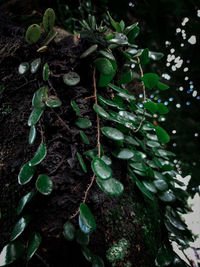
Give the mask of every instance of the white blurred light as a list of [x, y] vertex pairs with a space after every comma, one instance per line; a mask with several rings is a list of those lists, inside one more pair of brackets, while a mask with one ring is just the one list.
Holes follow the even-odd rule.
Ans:
[[192, 96], [195, 97], [196, 97], [198, 92], [196, 90], [194, 91], [193, 92]]
[[187, 72], [189, 70], [188, 67], [186, 67], [182, 70], [185, 72]]
[[182, 91], [185, 89], [183, 87], [179, 87], [179, 90]]
[[192, 44], [192, 45], [196, 43], [196, 36], [194, 35], [192, 35], [188, 40], [189, 43]]
[[172, 133], [175, 134], [176, 134], [176, 130], [172, 130]]
[[190, 18], [186, 17], [183, 19], [182, 26], [186, 26], [184, 25], [190, 20], [188, 19]]
[[181, 104], [177, 103], [179, 104], [176, 104], [176, 107], [179, 108], [181, 107]]

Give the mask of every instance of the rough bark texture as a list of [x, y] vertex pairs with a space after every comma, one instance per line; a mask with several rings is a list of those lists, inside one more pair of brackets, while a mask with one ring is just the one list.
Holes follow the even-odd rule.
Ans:
[[[0, 96], [0, 149], [1, 156], [0, 167], [0, 202], [2, 213], [0, 232], [0, 250], [9, 240], [10, 234], [18, 218], [16, 214], [16, 206], [21, 197], [34, 188], [35, 180], [24, 186], [17, 185], [17, 177], [21, 166], [32, 158], [41, 140], [40, 130], [44, 131], [44, 135], [48, 151], [47, 156], [37, 169], [37, 174], [44, 173], [51, 177], [54, 185], [54, 190], [50, 196], [37, 195], [27, 206], [24, 213], [33, 215], [29, 226], [20, 238], [26, 245], [31, 230], [38, 231], [41, 235], [43, 240], [39, 249], [38, 254], [52, 267], [68, 266], [73, 267], [92, 266], [82, 256], [80, 246], [74, 242], [67, 242], [62, 235], [62, 226], [78, 208], [92, 176], [90, 161], [85, 159], [89, 173], [84, 174], [76, 157], [76, 152], [82, 153], [96, 147], [96, 116], [93, 111], [94, 99], [86, 100], [84, 98], [93, 94], [93, 82], [92, 78], [93, 72], [92, 57], [81, 61], [79, 57], [84, 50], [89, 47], [88, 42], [81, 40], [75, 40], [73, 36], [69, 36], [56, 43], [52, 42], [46, 52], [39, 55], [36, 51], [36, 46], [27, 46], [24, 41], [24, 30], [16, 27], [1, 15], [0, 20], [0, 82], [5, 86], [5, 90]], [[126, 164], [114, 160], [112, 167], [114, 171], [114, 177], [118, 178], [125, 186], [125, 194], [121, 197], [109, 197], [99, 189], [95, 182], [89, 193], [87, 203], [96, 218], [97, 228], [91, 237], [89, 248], [104, 259], [106, 266], [154, 266], [153, 260], [160, 230], [155, 228], [158, 219], [150, 217], [150, 203], [143, 201], [140, 195], [136, 196], [126, 173]], [[37, 127], [37, 138], [33, 146], [28, 144], [29, 127], [27, 125], [27, 121], [32, 109], [31, 104], [32, 96], [37, 89], [45, 84], [42, 79], [42, 68], [35, 74], [28, 73], [22, 76], [18, 75], [18, 67], [20, 63], [25, 61], [30, 62], [40, 56], [42, 60], [42, 65], [47, 62], [50, 66], [51, 76], [49, 85], [52, 95], [56, 93], [63, 103], [61, 107], [54, 110], [46, 109]], [[85, 131], [90, 141], [90, 145], [85, 145], [81, 140], [78, 129], [74, 123], [77, 117], [70, 104], [70, 100], [75, 100], [80, 108], [82, 116], [89, 118], [92, 122], [93, 127]], [[119, 261], [113, 264], [108, 262], [105, 257], [107, 249], [119, 242], [124, 237], [129, 243], [126, 255]], [[81, 80], [80, 85], [73, 87], [68, 87], [63, 83], [62, 76], [72, 69], [80, 74]], [[15, 267], [22, 266], [34, 267], [45, 266], [35, 255], [28, 265], [24, 259], [10, 265]], [[112, 148], [109, 143], [101, 137], [104, 150], [109, 157]], [[77, 216], [72, 222], [78, 227]], [[147, 240], [147, 233], [151, 240]], [[102, 89], [102, 94], [107, 92]], [[59, 118], [64, 121], [65, 125]]]

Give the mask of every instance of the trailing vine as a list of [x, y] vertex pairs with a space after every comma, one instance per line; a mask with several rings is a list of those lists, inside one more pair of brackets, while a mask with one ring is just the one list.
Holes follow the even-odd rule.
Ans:
[[[94, 101], [93, 109], [96, 114], [96, 147], [92, 150], [85, 151], [84, 155], [76, 153], [77, 158], [84, 173], [91, 175], [90, 181], [82, 197], [82, 202], [75, 213], [71, 215], [63, 227], [63, 236], [70, 241], [75, 240], [80, 244], [84, 257], [94, 266], [104, 266], [103, 260], [92, 252], [88, 247], [90, 235], [96, 230], [96, 221], [87, 203], [88, 196], [95, 182], [107, 194], [114, 197], [122, 195], [124, 190], [123, 181], [112, 178], [115, 172], [112, 168], [112, 158], [116, 158], [120, 162], [126, 162], [127, 168], [127, 176], [130, 180], [133, 190], [140, 192], [140, 197], [145, 199], [145, 201], [158, 202], [161, 221], [161, 225], [168, 233], [168, 239], [163, 235], [161, 243], [155, 261], [155, 266], [167, 266], [181, 261], [171, 247], [171, 242], [175, 241], [183, 250], [192, 239], [192, 235], [179, 215], [188, 211], [187, 202], [187, 194], [183, 189], [176, 187], [177, 183], [181, 188], [182, 184], [175, 178], [178, 172], [171, 160], [175, 155], [171, 152], [166, 150], [170, 138], [167, 132], [161, 127], [162, 116], [169, 111], [164, 104], [151, 101], [148, 97], [149, 92], [155, 88], [161, 90], [167, 90], [168, 86], [160, 81], [159, 75], [152, 73], [145, 73], [145, 66], [151, 59], [158, 60], [162, 57], [161, 53], [138, 48], [135, 42], [140, 30], [137, 23], [126, 27], [123, 21], [116, 22], [108, 12], [108, 17], [113, 30], [97, 25], [94, 16], [89, 15], [88, 19], [81, 22], [82, 27], [81, 38], [86, 38], [91, 45], [80, 57], [80, 61], [88, 57], [94, 59], [93, 66], [93, 95], [86, 98], [87, 101]], [[39, 88], [34, 94], [32, 100], [32, 111], [28, 120], [28, 126], [30, 127], [29, 144], [33, 144], [37, 134], [36, 123], [40, 125], [41, 142], [33, 158], [21, 167], [18, 177], [19, 185], [27, 184], [34, 176], [37, 167], [47, 155], [47, 148], [45, 140], [45, 131], [40, 119], [46, 109], [59, 108], [62, 104], [51, 84], [50, 78], [51, 76], [49, 64], [45, 63], [42, 70], [42, 74], [44, 86]], [[18, 221], [13, 229], [9, 243], [4, 247], [0, 255], [0, 266], [8, 265], [22, 256], [26, 250], [26, 259], [30, 260], [34, 254], [39, 257], [36, 252], [41, 242], [41, 235], [36, 232], [32, 232], [27, 247], [17, 240], [31, 221], [31, 215], [24, 214]], [[46, 36], [41, 46], [37, 49], [38, 53], [43, 53], [48, 50], [48, 45], [56, 35], [54, 28], [55, 15], [53, 9], [46, 9], [43, 19], [44, 32]], [[89, 140], [83, 129], [90, 128], [92, 124], [90, 120], [82, 116], [79, 108], [75, 101], [71, 101], [71, 106], [77, 117], [74, 125], [80, 129], [80, 135], [83, 142], [88, 146]], [[39, 174], [35, 183], [36, 191], [44, 195], [50, 195], [53, 189], [53, 181], [45, 174]], [[30, 70], [33, 74], [40, 70], [41, 58], [37, 58], [32, 63], [24, 62], [19, 65], [19, 75], [24, 75]], [[30, 45], [35, 43], [41, 38], [41, 27], [33, 23], [26, 32], [26, 40]], [[22, 197], [17, 208], [17, 213], [20, 217], [24, 208], [36, 195], [35, 189]], [[63, 82], [68, 86], [76, 86], [80, 81], [80, 77], [76, 72], [72, 71], [63, 76]], [[127, 85], [133, 83], [133, 78], [138, 81], [142, 89], [142, 100], [137, 97], [137, 92], [131, 91]], [[104, 153], [104, 138], [110, 139], [109, 148], [111, 152], [109, 156]], [[87, 169], [85, 160], [91, 160], [91, 170]], [[55, 111], [55, 114], [67, 130], [68, 127]], [[74, 226], [78, 216], [79, 230]]]

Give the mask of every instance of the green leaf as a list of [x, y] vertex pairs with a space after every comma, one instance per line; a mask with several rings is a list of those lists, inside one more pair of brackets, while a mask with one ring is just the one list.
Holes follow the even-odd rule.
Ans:
[[90, 234], [92, 231], [90, 230], [92, 229], [84, 225], [82, 221], [80, 215], [79, 217], [79, 226], [82, 232], [86, 234]]
[[96, 222], [94, 217], [92, 213], [88, 207], [85, 203], [81, 203], [80, 208], [80, 217], [83, 224], [85, 226], [89, 228], [89, 233], [93, 232], [96, 228]]
[[97, 157], [95, 157], [92, 161], [91, 166], [94, 173], [99, 179], [105, 180], [111, 178], [112, 174], [112, 169], [101, 159]]
[[43, 141], [39, 146], [34, 156], [30, 162], [29, 161], [29, 166], [33, 166], [37, 165], [46, 157], [47, 151], [46, 145]]
[[101, 50], [98, 52], [106, 58], [110, 60], [115, 61], [115, 58], [112, 53], [102, 50]]
[[60, 107], [62, 104], [61, 100], [56, 96], [50, 95], [52, 96], [49, 96], [45, 103], [47, 106], [53, 108]]
[[157, 52], [149, 51], [149, 56], [152, 60], [157, 61], [163, 58], [164, 56], [164, 54], [159, 52]]
[[126, 160], [131, 159], [134, 155], [134, 154], [133, 150], [127, 149], [128, 148], [123, 148], [121, 149], [120, 149], [116, 151], [113, 152], [114, 156], [120, 159]]
[[141, 79], [146, 87], [149, 89], [151, 89], [158, 84], [159, 78], [159, 76], [157, 74], [153, 73], [147, 73], [143, 75]]
[[32, 191], [28, 193], [20, 199], [17, 209], [17, 215], [19, 215], [22, 211], [27, 203], [30, 202], [30, 201], [33, 197], [35, 194], [35, 193], [36, 192]]
[[28, 70], [29, 68], [29, 63], [28, 62], [24, 62], [20, 64], [18, 68], [18, 73], [21, 75], [25, 74]]
[[103, 191], [109, 195], [112, 196], [118, 196], [122, 194], [124, 190], [124, 186], [119, 181], [114, 178], [110, 178], [106, 180], [97, 179], [96, 181], [99, 186], [102, 190]]
[[80, 153], [77, 152], [76, 155], [79, 162], [84, 172], [87, 173], [87, 169], [84, 161]]
[[113, 67], [113, 73], [112, 73], [109, 75], [105, 75], [101, 73], [100, 72], [100, 77], [98, 82], [98, 86], [100, 87], [104, 87], [108, 85], [112, 80], [114, 77], [116, 73], [117, 68], [116, 61], [110, 61]]
[[157, 142], [153, 141], [149, 140], [151, 141], [147, 141], [146, 144], [148, 146], [153, 148], [158, 147], [160, 147], [160, 144]]
[[148, 48], [147, 48], [143, 50], [141, 56], [138, 58], [140, 58], [140, 62], [142, 66], [143, 66], [149, 63], [150, 59], [149, 58], [149, 52]]
[[112, 161], [108, 156], [104, 155], [100, 158], [108, 165], [111, 165], [112, 163]]
[[42, 174], [38, 176], [36, 183], [36, 187], [39, 192], [44, 195], [48, 195], [51, 194], [51, 193], [53, 189], [53, 184], [52, 180], [46, 175]]
[[82, 245], [82, 246], [90, 244], [89, 243], [89, 235], [86, 234], [80, 230], [79, 230], [77, 231], [76, 232], [76, 240], [78, 244]]
[[76, 231], [74, 226], [71, 222], [67, 221], [63, 226], [63, 236], [69, 241], [70, 241], [74, 240]]
[[82, 246], [81, 249], [84, 256], [87, 261], [92, 262], [92, 260], [94, 256], [90, 250], [85, 246]]
[[177, 212], [176, 212], [169, 206], [167, 206], [166, 209], [165, 217], [166, 215], [166, 217], [173, 226], [182, 231], [186, 229], [187, 227], [187, 226], [181, 219]]
[[36, 73], [40, 66], [41, 62], [41, 58], [39, 58], [35, 59], [35, 60], [31, 62], [31, 66], [30, 70], [32, 74]]
[[167, 107], [165, 107], [167, 106], [162, 103], [157, 103], [158, 111], [159, 114], [164, 115], [162, 114], [167, 114], [169, 111]]
[[176, 199], [176, 197], [171, 190], [167, 190], [169, 191], [165, 191], [161, 193], [158, 195], [160, 199], [164, 202], [174, 202]]
[[84, 118], [80, 118], [75, 121], [76, 126], [82, 129], [90, 128], [92, 125], [91, 121], [88, 119]]
[[157, 86], [160, 90], [165, 90], [169, 89], [169, 86], [163, 83], [159, 82], [158, 81]]
[[143, 106], [149, 111], [153, 114], [154, 114], [158, 111], [158, 107], [157, 104], [151, 101], [150, 101], [143, 103]]
[[48, 8], [48, 10], [47, 8], [43, 16], [43, 26], [46, 33], [48, 33], [52, 31], [54, 26], [55, 20], [55, 13], [53, 9], [52, 8]]
[[87, 57], [88, 56], [97, 50], [98, 46], [99, 45], [95, 44], [93, 45], [87, 49], [87, 50], [82, 53], [80, 57], [81, 59]]
[[154, 198], [150, 191], [137, 179], [136, 182], [136, 184], [140, 191], [151, 200], [154, 200]]
[[160, 267], [169, 266], [172, 262], [174, 258], [173, 251], [169, 248], [166, 247], [166, 245], [163, 245], [163, 246], [159, 248], [157, 256], [155, 260], [155, 265]]
[[43, 67], [43, 79], [44, 81], [48, 81], [50, 75], [50, 71], [49, 66], [46, 62]]
[[110, 75], [112, 74], [114, 70], [112, 64], [110, 60], [106, 58], [97, 58], [94, 62], [94, 63], [96, 67], [99, 71], [101, 73], [104, 75]]
[[71, 105], [73, 109], [76, 113], [77, 116], [80, 116], [81, 115], [80, 110], [75, 101], [72, 100], [71, 103]]
[[123, 141], [124, 139], [124, 134], [120, 131], [115, 128], [109, 127], [105, 127], [101, 128], [102, 133], [107, 137], [113, 140], [118, 141]]
[[15, 225], [11, 234], [10, 241], [14, 241], [25, 229], [30, 221], [30, 216], [28, 215], [24, 215], [24, 216], [19, 219], [19, 220]]
[[0, 94], [2, 94], [3, 93], [5, 89], [4, 85], [0, 85]]
[[99, 256], [95, 255], [94, 254], [92, 261], [92, 267], [104, 267], [105, 266], [103, 261]]
[[124, 139], [125, 142], [134, 146], [139, 146], [139, 143], [131, 136], [125, 136]]
[[105, 119], [109, 119], [110, 116], [109, 115], [102, 107], [97, 104], [94, 104], [93, 107], [94, 111], [102, 118]]
[[33, 167], [29, 165], [29, 162], [28, 162], [24, 164], [20, 170], [18, 177], [18, 183], [21, 185], [23, 185], [29, 182], [32, 178], [35, 172], [35, 168], [33, 165]]
[[88, 145], [89, 144], [89, 140], [86, 134], [81, 130], [79, 132], [82, 139], [84, 143]]
[[95, 150], [89, 150], [85, 152], [84, 151], [84, 155], [87, 157], [91, 158], [92, 159], [96, 157], [97, 155], [97, 151]]
[[42, 87], [38, 89], [34, 94], [32, 100], [32, 106], [37, 109], [42, 109], [46, 106], [45, 105], [44, 101], [48, 98], [48, 87]]
[[137, 162], [133, 163], [135, 162], [131, 162], [130, 165], [131, 167], [135, 169], [140, 171], [145, 172], [147, 171], [147, 168], [145, 164], [143, 163]]
[[32, 126], [36, 124], [39, 120], [44, 111], [44, 109], [40, 109], [34, 108], [31, 113], [28, 120], [28, 126]]
[[122, 31], [122, 29], [120, 23], [116, 22], [111, 16], [109, 12], [108, 13], [108, 17], [109, 15], [110, 22], [114, 29], [119, 33], [123, 32]]
[[69, 72], [63, 76], [63, 79], [64, 83], [68, 85], [69, 86], [73, 86], [77, 85], [80, 81], [80, 76], [75, 72]]
[[29, 143], [30, 145], [34, 143], [36, 136], [36, 130], [35, 125], [32, 125], [30, 129], [29, 136]]
[[135, 26], [128, 34], [128, 40], [130, 44], [133, 44], [135, 39], [139, 34], [140, 32], [140, 28], [137, 26]]
[[135, 28], [138, 24], [139, 23], [135, 23], [131, 25], [129, 25], [129, 26], [125, 28], [124, 33], [126, 35]]
[[164, 180], [160, 179], [156, 180], [153, 181], [153, 182], [157, 189], [159, 189], [161, 191], [166, 191], [168, 189], [168, 185]]
[[41, 242], [41, 237], [39, 233], [35, 232], [34, 231], [31, 235], [28, 245], [27, 252], [27, 260], [30, 260], [33, 256], [39, 247]]
[[24, 247], [20, 242], [16, 241], [15, 242], [11, 242], [6, 245], [5, 245], [0, 254], [0, 266], [6, 266], [12, 263], [18, 259], [21, 258], [24, 252]]
[[131, 69], [127, 70], [126, 70], [121, 73], [120, 78], [118, 82], [120, 84], [125, 84], [130, 83], [133, 79], [133, 74]]
[[26, 41], [28, 44], [32, 44], [36, 43], [39, 39], [41, 35], [41, 27], [37, 24], [33, 24], [29, 26], [26, 32]]
[[153, 193], [157, 193], [157, 190], [154, 184], [152, 183], [154, 182], [144, 181], [142, 182], [144, 186], [145, 186], [147, 190]]
[[168, 134], [162, 127], [158, 126], [156, 127], [155, 128], [157, 137], [158, 137], [159, 142], [164, 143], [168, 143], [170, 140], [170, 136]]

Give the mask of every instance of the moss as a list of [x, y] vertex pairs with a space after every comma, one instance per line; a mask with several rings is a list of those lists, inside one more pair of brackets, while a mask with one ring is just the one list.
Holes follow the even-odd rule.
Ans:
[[110, 248], [108, 249], [106, 253], [106, 258], [107, 256], [108, 261], [113, 262], [114, 262], [118, 260], [123, 260], [126, 254], [128, 253], [129, 243], [125, 238], [123, 238], [119, 240], [118, 244], [114, 245]]

